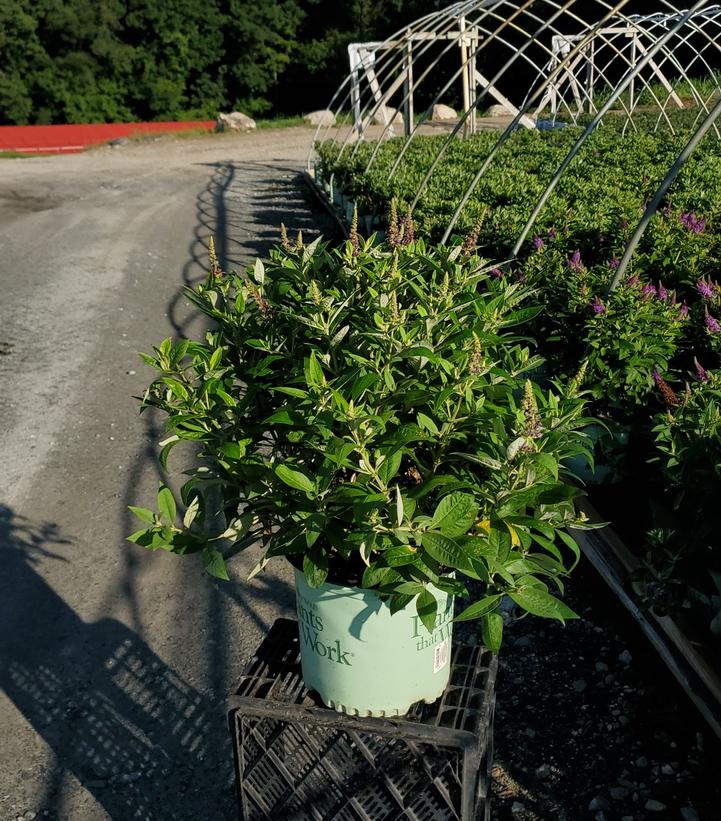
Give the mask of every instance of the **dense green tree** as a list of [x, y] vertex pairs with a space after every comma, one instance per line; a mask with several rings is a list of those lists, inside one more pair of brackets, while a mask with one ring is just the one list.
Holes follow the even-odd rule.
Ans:
[[37, 73], [47, 67], [50, 62], [38, 35], [38, 23], [32, 0], [4, 0], [0, 6], [0, 122], [24, 124], [31, 121], [33, 112], [33, 92]]
[[284, 71], [299, 52], [299, 28], [305, 14], [296, 0], [266, 0], [256, 3], [250, 3], [246, 0], [229, 0], [227, 7], [227, 19], [225, 43], [225, 53], [227, 64], [227, 89], [233, 106], [253, 114], [265, 113], [273, 107], [278, 98], [276, 91]]
[[[0, 0], [0, 123], [90, 122], [214, 117], [220, 109], [239, 108], [251, 114], [294, 114], [325, 106], [348, 70], [347, 45], [352, 42], [382, 39], [416, 18], [447, 4], [446, 0], [202, 0]], [[653, 0], [633, 0], [639, 11]]]

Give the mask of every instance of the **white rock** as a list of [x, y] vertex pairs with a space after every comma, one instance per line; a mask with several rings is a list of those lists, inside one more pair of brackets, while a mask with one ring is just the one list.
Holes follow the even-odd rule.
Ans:
[[488, 108], [486, 112], [486, 116], [490, 117], [494, 117], [511, 116], [512, 112], [509, 111], [504, 105], [498, 104], [493, 104]]
[[435, 104], [433, 107], [431, 119], [433, 121], [440, 121], [456, 119], [458, 115], [454, 109], [444, 104]]
[[241, 112], [233, 112], [229, 113], [220, 113], [217, 120], [216, 127], [216, 132], [242, 132], [256, 129], [256, 122], [249, 116]]
[[313, 126], [321, 126], [325, 127], [334, 126], [336, 122], [335, 114], [331, 110], [325, 109], [311, 112], [303, 116], [304, 121]]
[[373, 124], [386, 125], [389, 121], [392, 126], [402, 126], [403, 122], [403, 117], [400, 112], [385, 105], [380, 105], [374, 112], [372, 118]]

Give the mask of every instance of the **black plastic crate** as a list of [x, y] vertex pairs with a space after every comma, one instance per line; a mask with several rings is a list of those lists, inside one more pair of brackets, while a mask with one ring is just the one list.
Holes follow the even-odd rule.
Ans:
[[450, 682], [442, 697], [432, 705], [417, 703], [406, 716], [391, 719], [349, 716], [328, 709], [302, 682], [297, 621], [278, 619], [246, 669], [236, 695], [230, 699], [229, 722], [233, 741], [241, 820], [266, 819], [329, 821], [392, 821], [399, 818], [426, 821], [489, 819], [489, 773], [493, 752], [492, 735], [497, 658], [482, 646], [457, 645], [452, 654]]

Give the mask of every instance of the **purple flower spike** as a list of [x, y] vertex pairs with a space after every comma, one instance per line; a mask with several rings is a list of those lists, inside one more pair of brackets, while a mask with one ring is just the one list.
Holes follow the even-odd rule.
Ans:
[[597, 294], [591, 304], [591, 306], [595, 314], [599, 315], [605, 313], [606, 309], [603, 303]]
[[659, 283], [657, 294], [659, 301], [667, 301], [669, 296], [668, 290], [664, 287], [662, 282], [660, 280]]
[[655, 365], [652, 371], [652, 376], [656, 384], [659, 384], [662, 378], [660, 372], [656, 366]]
[[679, 308], [679, 316], [684, 319], [688, 317], [689, 310], [687, 305], [685, 300]]
[[708, 382], [709, 378], [709, 375], [707, 370], [703, 368], [696, 358], [694, 358], [694, 362], [698, 379], [702, 382]]
[[639, 276], [637, 275], [633, 275], [626, 280], [626, 284], [630, 287], [632, 287], [638, 284], [639, 282]]
[[709, 299], [713, 298], [714, 294], [714, 288], [711, 282], [702, 278], [697, 281], [696, 287], [700, 295], [705, 299]]
[[552, 225], [548, 230], [547, 235], [549, 240], [555, 240], [557, 236], [557, 230]]
[[619, 269], [618, 268], [620, 264], [620, 260], [618, 257], [614, 256], [610, 261], [609, 259], [608, 266], [613, 270]]
[[710, 334], [715, 334], [721, 332], [721, 325], [718, 320], [714, 317], [708, 312], [708, 308], [705, 308], [705, 325]]
[[641, 294], [643, 299], [648, 299], [652, 297], [652, 296], [656, 296], [657, 292], [656, 288], [652, 283], [647, 283], [642, 287]]
[[686, 229], [695, 234], [700, 234], [705, 230], [706, 224], [706, 219], [697, 217], [694, 212], [688, 212], [680, 214], [679, 219], [680, 224], [683, 225]]
[[538, 252], [544, 247], [544, 243], [542, 239], [539, 235], [534, 235], [532, 242], [534, 247]]
[[503, 274], [501, 269], [497, 267], [492, 269], [491, 268], [490, 274], [492, 277], [497, 278], [501, 278]]
[[580, 272], [584, 270], [584, 266], [581, 257], [580, 250], [575, 250], [572, 255], [567, 261], [568, 268], [575, 272]]

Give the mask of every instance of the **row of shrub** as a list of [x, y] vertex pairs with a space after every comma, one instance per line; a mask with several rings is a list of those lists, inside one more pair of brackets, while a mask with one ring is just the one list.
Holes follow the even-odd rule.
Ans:
[[[621, 137], [615, 127], [597, 129], [563, 176], [517, 257], [509, 260], [509, 252], [558, 165], [578, 137], [578, 129], [514, 132], [482, 177], [459, 221], [457, 241], [483, 258], [498, 261], [492, 276], [532, 287], [543, 309], [528, 326], [546, 359], [545, 377], [571, 377], [582, 364], [595, 415], [602, 423], [596, 455], [611, 482], [595, 491], [638, 555], [647, 601], [660, 611], [687, 612], [717, 634], [721, 633], [721, 549], [715, 500], [721, 492], [721, 288], [716, 280], [721, 249], [717, 229], [721, 215], [721, 142], [708, 139], [684, 169], [654, 217], [617, 289], [607, 292], [630, 235], [667, 170], [690, 136], [689, 130], [672, 135], [639, 130]], [[356, 202], [360, 211], [379, 215], [410, 206], [446, 137], [418, 137], [407, 145], [399, 139], [342, 148], [333, 143], [320, 144], [318, 174]], [[487, 132], [464, 141], [451, 139], [413, 213], [418, 234], [438, 241], [473, 176], [496, 143], [499, 135]]]

